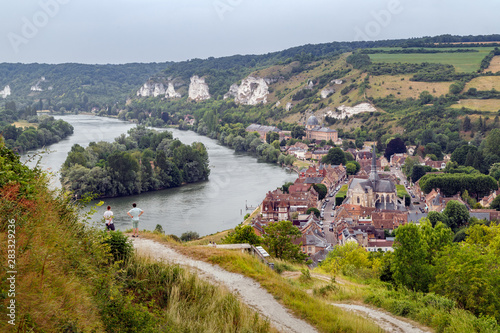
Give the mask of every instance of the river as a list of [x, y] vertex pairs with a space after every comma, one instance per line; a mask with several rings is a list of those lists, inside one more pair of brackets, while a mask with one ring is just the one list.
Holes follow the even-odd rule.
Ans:
[[[178, 236], [187, 231], [194, 231], [203, 236], [232, 228], [242, 221], [246, 212], [245, 206], [257, 206], [263, 199], [267, 191], [273, 190], [286, 182], [295, 180], [296, 174], [287, 172], [276, 165], [258, 162], [256, 158], [245, 154], [239, 154], [209, 138], [190, 131], [182, 131], [175, 129], [168, 129], [186, 145], [196, 141], [201, 142], [206, 146], [209, 156], [211, 173], [208, 181], [187, 185], [177, 188], [145, 193], [139, 195], [119, 198], [104, 199], [104, 204], [98, 208], [94, 218], [95, 222], [101, 219], [107, 205], [111, 205], [115, 218], [115, 225], [118, 230], [130, 229], [132, 225], [130, 218], [126, 214], [134, 202], [144, 211], [138, 229], [154, 230], [157, 224], [161, 225], [167, 234], [174, 234]], [[55, 116], [74, 126], [74, 134], [58, 143], [47, 147], [52, 152], [43, 155], [40, 165], [44, 169], [55, 174], [51, 186], [60, 187], [58, 172], [73, 144], [77, 143], [86, 148], [90, 142], [106, 141], [110, 142], [136, 125], [115, 119], [84, 115]], [[24, 155], [23, 160], [28, 158]]]

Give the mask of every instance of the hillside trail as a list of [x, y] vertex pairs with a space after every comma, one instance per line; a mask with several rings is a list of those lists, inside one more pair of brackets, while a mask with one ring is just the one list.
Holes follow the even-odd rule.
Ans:
[[238, 295], [243, 302], [267, 318], [274, 327], [283, 332], [304, 333], [318, 333], [316, 329], [304, 321], [293, 316], [285, 307], [275, 300], [273, 296], [265, 290], [256, 282], [252, 279], [239, 274], [228, 272], [217, 266], [199, 260], [195, 260], [177, 252], [167, 246], [151, 240], [143, 238], [135, 238], [133, 241], [134, 246], [140, 254], [148, 255], [155, 259], [185, 266], [196, 269], [198, 274], [202, 277], [220, 284], [222, 284], [232, 292]]
[[[282, 332], [303, 333], [318, 332], [313, 326], [295, 317], [268, 292], [252, 279], [239, 274], [228, 272], [218, 266], [202, 261], [193, 259], [178, 252], [168, 246], [149, 239], [141, 238], [134, 238], [133, 243], [139, 254], [146, 255], [158, 260], [176, 264], [196, 270], [197, 274], [202, 277], [218, 284], [222, 284], [232, 292], [238, 295], [242, 301], [268, 319], [272, 325]], [[405, 333], [426, 333], [431, 331], [422, 329], [410, 323], [397, 318], [385, 312], [361, 305], [333, 303], [331, 304], [349, 311], [353, 311], [372, 320], [386, 332]]]

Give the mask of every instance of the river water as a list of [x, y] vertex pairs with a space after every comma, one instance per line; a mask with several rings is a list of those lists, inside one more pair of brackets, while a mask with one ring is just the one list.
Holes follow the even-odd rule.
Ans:
[[[119, 198], [104, 199], [104, 204], [98, 208], [93, 220], [99, 221], [107, 205], [111, 205], [115, 218], [115, 225], [118, 230], [130, 229], [132, 225], [130, 218], [126, 214], [134, 202], [144, 211], [138, 229], [154, 230], [157, 224], [161, 225], [167, 234], [174, 234], [178, 236], [187, 231], [195, 231], [201, 236], [232, 228], [242, 221], [246, 212], [246, 205], [255, 207], [262, 201], [267, 191], [273, 190], [286, 182], [295, 180], [296, 174], [287, 172], [276, 165], [258, 162], [256, 158], [245, 154], [239, 154], [209, 138], [190, 131], [182, 131], [175, 129], [168, 129], [186, 145], [196, 141], [201, 142], [206, 146], [209, 156], [211, 173], [208, 181], [187, 185], [177, 188], [145, 193], [139, 195]], [[47, 148], [52, 152], [43, 155], [40, 165], [44, 169], [54, 173], [52, 186], [60, 186], [58, 172], [73, 144], [77, 143], [86, 148], [90, 142], [106, 141], [110, 142], [136, 125], [114, 119], [83, 115], [56, 116], [74, 126], [74, 134], [58, 143]], [[29, 156], [22, 156], [25, 161]]]

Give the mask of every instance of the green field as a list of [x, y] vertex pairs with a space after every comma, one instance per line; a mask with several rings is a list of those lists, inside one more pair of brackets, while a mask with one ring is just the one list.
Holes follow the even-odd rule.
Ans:
[[[384, 62], [393, 63], [397, 62], [410, 63], [420, 63], [424, 62], [435, 63], [449, 64], [454, 66], [457, 72], [473, 72], [478, 70], [482, 60], [493, 48], [491, 47], [482, 47], [476, 48], [480, 52], [452, 53], [432, 53], [398, 54], [368, 54], [373, 62]], [[379, 48], [383, 50], [389, 50], [392, 48]]]

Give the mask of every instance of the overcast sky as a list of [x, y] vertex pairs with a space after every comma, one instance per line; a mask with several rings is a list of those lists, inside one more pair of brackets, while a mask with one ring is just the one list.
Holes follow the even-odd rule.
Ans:
[[336, 41], [373, 40], [429, 36], [442, 34], [471, 35], [500, 33], [500, 0], [421, 0], [417, 1], [399, 0], [152, 0], [3, 0], [0, 5], [0, 62], [45, 63], [77, 62], [94, 64], [113, 63], [178, 61], [195, 58], [217, 57], [238, 54], [259, 54], [281, 50], [295, 46]]

